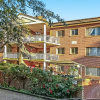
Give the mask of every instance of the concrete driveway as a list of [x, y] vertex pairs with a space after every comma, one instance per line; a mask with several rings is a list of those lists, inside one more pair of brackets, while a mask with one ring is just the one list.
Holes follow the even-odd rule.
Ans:
[[41, 98], [28, 95], [23, 94], [10, 91], [2, 89], [0, 89], [0, 100], [43, 100], [45, 99], [41, 99]]

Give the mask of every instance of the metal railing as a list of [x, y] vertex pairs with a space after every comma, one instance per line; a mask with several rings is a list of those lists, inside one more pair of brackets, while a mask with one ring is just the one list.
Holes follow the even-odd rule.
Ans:
[[[28, 43], [36, 42], [40, 42], [43, 41], [44, 43], [44, 35], [36, 35], [32, 36], [26, 37], [23, 38], [23, 42]], [[46, 43], [48, 43], [59, 44], [59, 38], [57, 37], [52, 36], [48, 35], [46, 35]]]
[[4, 58], [19, 58], [19, 53], [6, 53], [8, 54], [4, 54], [3, 57]]
[[23, 58], [28, 59], [35, 59], [44, 60], [45, 57], [46, 55], [46, 59], [45, 60], [50, 60], [58, 61], [59, 57], [59, 56], [55, 54], [51, 54], [47, 53], [47, 54], [36, 53], [32, 54], [34, 53], [27, 55], [23, 55]]
[[[45, 55], [46, 57], [45, 61], [46, 60], [52, 60], [57, 61], [59, 58], [59, 56], [55, 54], [48, 54], [50, 53], [45, 54], [37, 53], [31, 53], [33, 54], [29, 53], [31, 54], [23, 54], [23, 58], [26, 59], [31, 59], [29, 60], [35, 59], [39, 60], [37, 59], [41, 60], [44, 60]], [[3, 57], [4, 58], [19, 58], [19, 53], [6, 53], [8, 54], [4, 54]]]

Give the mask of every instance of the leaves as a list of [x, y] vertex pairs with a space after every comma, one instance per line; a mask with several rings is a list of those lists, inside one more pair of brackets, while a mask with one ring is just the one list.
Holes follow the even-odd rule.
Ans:
[[54, 76], [56, 75], [51, 75], [51, 73], [49, 73], [37, 68], [34, 68], [32, 74], [30, 78], [31, 80], [30, 88], [31, 86], [32, 93], [40, 94], [42, 95], [54, 97], [58, 98], [69, 97], [73, 97], [73, 96], [76, 92], [76, 91], [80, 90], [79, 86], [75, 85], [77, 86], [73, 86], [73, 83], [72, 83], [74, 79], [75, 78], [66, 77], [68, 78], [64, 77], [60, 76], [62, 75], [58, 75]]

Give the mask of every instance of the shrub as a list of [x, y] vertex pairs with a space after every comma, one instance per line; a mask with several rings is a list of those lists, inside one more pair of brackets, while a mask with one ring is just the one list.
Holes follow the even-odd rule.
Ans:
[[68, 78], [63, 77], [60, 75], [51, 75], [50, 73], [37, 68], [38, 69], [34, 68], [36, 69], [33, 69], [32, 76], [34, 78], [31, 78], [31, 87], [32, 93], [43, 95], [53, 97], [59, 98], [68, 97], [73, 97], [75, 94], [81, 87], [77, 85], [73, 85], [73, 82], [74, 78], [66, 77]]
[[42, 69], [38, 68], [34, 68], [31, 73], [29, 66], [28, 68], [24, 65], [17, 65], [13, 64], [1, 63], [0, 65], [0, 69], [2, 72], [4, 76], [4, 86], [9, 87], [12, 81], [16, 79], [17, 80], [16, 82], [18, 81], [23, 83], [23, 87], [22, 87], [23, 89], [19, 91], [21, 91], [26, 92], [25, 87], [26, 82], [29, 81], [27, 82], [31, 85], [30, 86], [28, 85], [26, 86], [30, 88], [29, 91], [30, 89], [29, 93], [31, 90], [31, 93], [36, 94], [47, 96], [58, 98], [62, 98], [67, 97], [67, 98], [72, 97], [76, 94], [77, 91], [81, 89], [81, 86], [75, 85], [73, 84], [74, 78], [75, 77], [68, 77], [70, 76], [64, 77], [63, 77], [60, 75], [52, 75], [52, 73], [47, 71], [43, 71]]

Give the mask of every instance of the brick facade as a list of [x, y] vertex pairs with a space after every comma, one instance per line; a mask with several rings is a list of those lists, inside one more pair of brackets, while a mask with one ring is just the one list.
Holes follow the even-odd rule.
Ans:
[[[73, 21], [69, 22], [65, 22], [67, 23], [67, 26], [64, 26], [58, 23], [55, 23], [55, 25], [57, 24], [58, 26], [53, 27], [52, 29], [51, 27], [51, 32], [53, 36], [57, 36], [57, 31], [62, 30], [66, 31], [65, 32], [65, 36], [61, 37], [60, 38], [60, 46], [54, 47], [53, 47], [50, 49], [51, 53], [55, 54], [56, 52], [57, 54], [57, 48], [63, 48], [65, 49], [64, 54], [59, 54], [59, 60], [71, 60], [81, 64], [85, 66], [85, 67], [82, 68], [82, 74], [84, 81], [82, 83], [84, 88], [83, 99], [86, 100], [84, 99], [95, 98], [100, 98], [100, 77], [90, 76], [86, 76], [85, 68], [87, 67], [100, 68], [100, 57], [98, 56], [86, 56], [86, 48], [89, 47], [100, 47], [100, 35], [98, 36], [86, 36], [86, 30], [87, 28], [96, 27], [100, 27], [100, 22], [98, 21], [97, 23], [89, 22], [89, 20], [95, 20], [95, 21], [98, 19], [86, 19], [87, 25], [85, 22], [85, 24], [80, 21], [82, 20]], [[72, 48], [73, 47], [78, 47], [78, 54], [70, 54], [70, 48]], [[78, 35], [71, 36], [71, 30], [74, 29], [78, 29]], [[65, 73], [67, 73], [68, 69], [68, 68], [66, 65], [64, 69]], [[88, 82], [84, 79], [88, 79], [92, 81], [90, 83], [86, 83]], [[77, 41], [76, 44], [72, 44], [72, 41]], [[73, 24], [71, 25], [71, 27], [69, 23]], [[78, 23], [80, 24], [75, 24]], [[59, 27], [60, 26], [62, 27]]]

